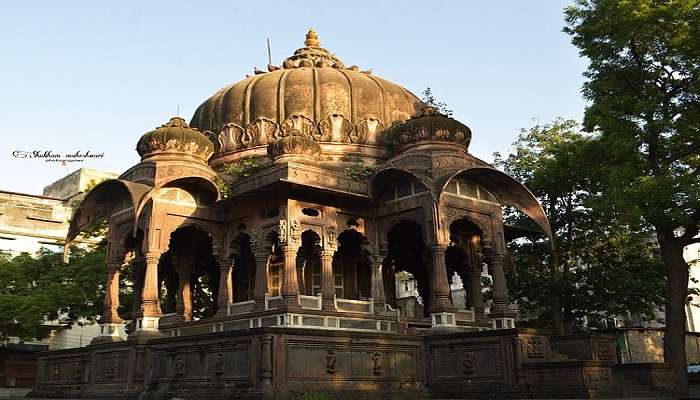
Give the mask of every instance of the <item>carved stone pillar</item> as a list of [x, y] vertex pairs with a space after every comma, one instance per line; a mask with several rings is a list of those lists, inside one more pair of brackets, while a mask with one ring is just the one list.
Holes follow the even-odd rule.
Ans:
[[385, 310], [386, 299], [385, 288], [383, 280], [383, 261], [385, 257], [381, 255], [372, 255], [371, 278], [371, 292], [374, 304], [375, 313], [383, 314]]
[[161, 312], [159, 305], [158, 289], [158, 265], [161, 254], [157, 252], [148, 252], [145, 256], [145, 272], [141, 298], [140, 317], [137, 323], [136, 331], [158, 331], [158, 322]]
[[220, 261], [220, 273], [218, 294], [217, 301], [217, 315], [222, 316], [228, 315], [228, 309], [231, 304], [233, 304], [233, 291], [232, 274], [234, 266], [234, 258], [230, 259], [225, 259]]
[[266, 295], [268, 290], [267, 283], [268, 279], [267, 274], [270, 255], [269, 251], [256, 251], [254, 255], [255, 255], [256, 268], [255, 273], [255, 284], [253, 297], [255, 301], [254, 310], [265, 310], [265, 305]]
[[298, 295], [299, 297], [299, 289], [297, 277], [297, 271], [296, 260], [297, 248], [293, 245], [286, 245], [281, 247], [284, 257], [284, 264], [283, 279], [281, 287], [282, 303], [287, 308], [299, 308]]
[[260, 384], [263, 389], [269, 389], [272, 385], [272, 336], [268, 335], [263, 335], [260, 340], [261, 340], [260, 363]]
[[327, 310], [335, 310], [335, 279], [334, 277], [332, 263], [335, 250], [323, 250], [321, 253], [321, 282], [322, 304], [322, 309]]
[[438, 244], [436, 245], [431, 245], [432, 268], [430, 276], [431, 290], [431, 304], [429, 310], [431, 317], [431, 323], [434, 328], [451, 327], [456, 327], [455, 311], [456, 310], [451, 301], [449, 280], [448, 280], [445, 261], [445, 255], [447, 246]]
[[192, 265], [190, 260], [178, 262], [175, 267], [178, 275], [178, 293], [176, 307], [176, 313], [181, 321], [190, 321], [192, 317], [191, 281], [192, 277]]
[[431, 308], [430, 312], [454, 312], [454, 307], [451, 302], [450, 297], [450, 287], [447, 275], [445, 261], [445, 254], [447, 246], [443, 245], [431, 245], [432, 262], [431, 281], [431, 289], [432, 295]]
[[104, 312], [100, 323], [107, 323], [118, 324], [122, 322], [122, 320], [119, 316], [117, 311], [119, 304], [119, 280], [121, 263], [117, 262], [110, 262], [108, 265], [108, 272], [104, 302]]
[[493, 300], [489, 314], [494, 324], [493, 328], [502, 329], [514, 328], [514, 313], [510, 311], [509, 304], [509, 297], [503, 264], [505, 259], [505, 255], [496, 253], [491, 245], [490, 241], [484, 241], [483, 248], [486, 255], [486, 259], [491, 271], [493, 282]]
[[135, 273], [135, 279], [133, 289], [134, 298], [133, 299], [132, 309], [131, 313], [134, 320], [142, 316], [141, 303], [145, 270], [145, 257], [141, 255], [134, 258], [133, 265]]
[[122, 321], [118, 314], [119, 298], [119, 271], [122, 264], [118, 262], [110, 262], [108, 265], [108, 273], [105, 287], [104, 310], [100, 323], [100, 334], [91, 343], [118, 341], [122, 340], [119, 332]]

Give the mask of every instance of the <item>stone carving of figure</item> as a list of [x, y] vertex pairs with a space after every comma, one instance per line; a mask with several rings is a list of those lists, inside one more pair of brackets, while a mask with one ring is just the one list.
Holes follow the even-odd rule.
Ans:
[[337, 371], [336, 367], [337, 359], [335, 352], [332, 350], [328, 350], [326, 356], [326, 370], [328, 374], [335, 374]]

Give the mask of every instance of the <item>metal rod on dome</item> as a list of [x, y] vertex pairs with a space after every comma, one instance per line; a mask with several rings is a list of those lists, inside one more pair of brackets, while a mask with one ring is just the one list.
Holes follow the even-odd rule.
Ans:
[[271, 53], [270, 40], [271, 39], [267, 38], [267, 43], [268, 61], [268, 65], [270, 65], [272, 64], [271, 59]]

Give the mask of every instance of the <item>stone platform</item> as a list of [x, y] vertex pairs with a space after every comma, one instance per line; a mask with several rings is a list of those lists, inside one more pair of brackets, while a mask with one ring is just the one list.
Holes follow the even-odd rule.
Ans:
[[90, 399], [283, 399], [306, 393], [313, 394], [324, 393], [330, 398], [363, 398], [411, 399], [424, 398], [457, 399], [546, 398], [660, 398], [668, 396], [674, 385], [671, 369], [665, 364], [618, 364], [614, 335], [588, 335], [551, 338], [545, 331], [515, 329], [467, 332], [427, 330], [418, 334], [403, 334], [313, 330], [294, 328], [262, 327], [240, 331], [231, 331], [139, 341], [135, 340], [91, 345], [85, 348], [44, 353], [40, 360], [37, 388], [29, 395], [36, 398]]

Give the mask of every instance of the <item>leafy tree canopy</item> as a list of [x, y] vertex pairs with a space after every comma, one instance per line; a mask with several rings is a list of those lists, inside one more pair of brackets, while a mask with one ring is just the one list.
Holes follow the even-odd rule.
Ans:
[[105, 245], [97, 245], [89, 249], [72, 248], [69, 263], [62, 263], [63, 254], [42, 248], [35, 256], [25, 253], [12, 257], [4, 253], [0, 255], [0, 313], [0, 339], [5, 339], [9, 336], [17, 336], [24, 340], [41, 339], [49, 333], [44, 321], [58, 320], [63, 324], [69, 325], [82, 321], [91, 322], [102, 312], [104, 292], [103, 284], [106, 276]]
[[639, 216], [654, 227], [666, 269], [667, 282], [665, 311], [666, 327], [664, 346], [665, 359], [673, 364], [679, 378], [680, 391], [686, 391], [685, 324], [685, 304], [687, 300], [688, 265], [683, 258], [683, 246], [700, 241], [697, 235], [700, 222], [700, 180], [697, 175], [700, 164], [700, 0], [580, 0], [565, 10], [566, 26], [563, 31], [571, 35], [572, 42], [589, 61], [583, 93], [590, 103], [585, 112], [584, 125], [587, 130], [597, 133], [591, 155], [596, 161], [597, 176], [605, 182], [602, 199], [617, 209], [626, 211], [632, 221]]
[[[650, 318], [662, 303], [664, 279], [657, 247], [650, 243], [651, 233], [640, 219], [621, 221], [615, 209], [602, 206], [599, 200], [600, 184], [588, 164], [592, 137], [581, 133], [576, 121], [559, 119], [549, 123], [522, 130], [511, 154], [505, 159], [496, 153], [496, 164], [525, 184], [540, 200], [550, 220], [557, 241], [557, 252], [553, 256], [548, 242], [541, 236], [518, 239], [509, 245], [517, 276], [515, 295], [524, 311], [540, 316], [541, 320], [562, 324], [557, 330], [572, 329], [572, 324], [583, 319], [594, 325], [608, 317], [630, 313]], [[520, 226], [532, 224], [523, 214], [511, 212], [507, 214], [507, 222]]]

